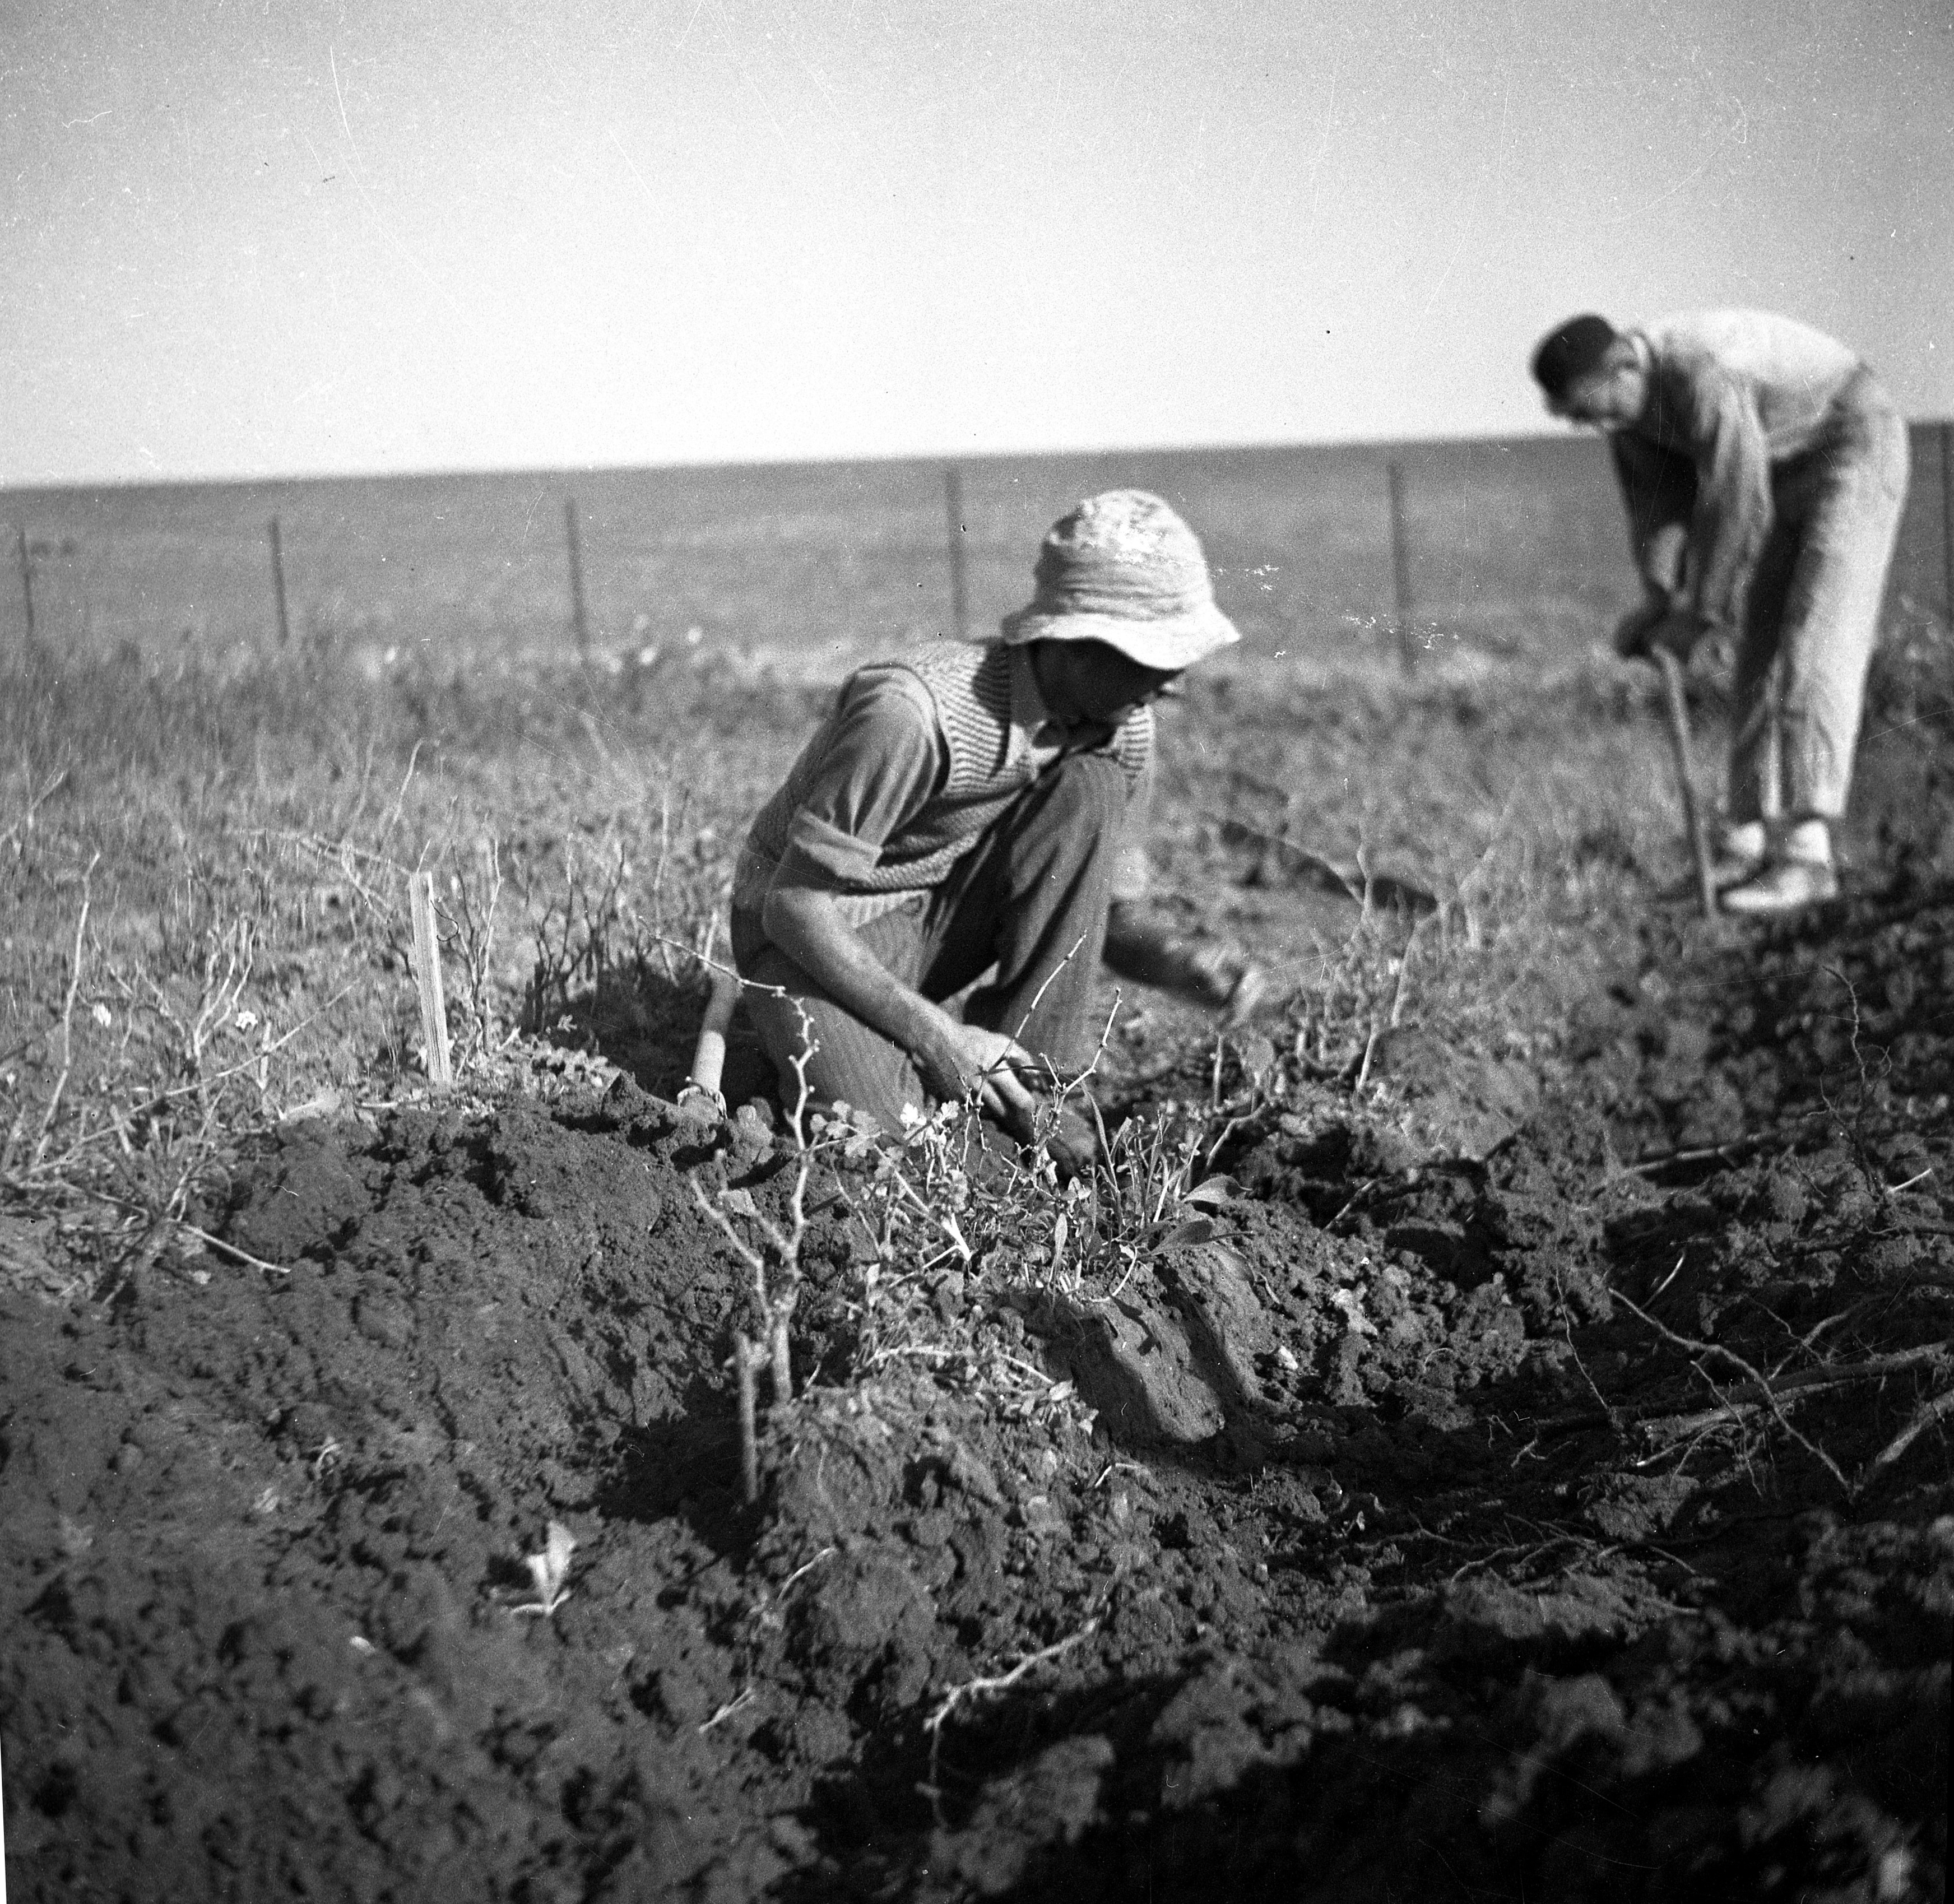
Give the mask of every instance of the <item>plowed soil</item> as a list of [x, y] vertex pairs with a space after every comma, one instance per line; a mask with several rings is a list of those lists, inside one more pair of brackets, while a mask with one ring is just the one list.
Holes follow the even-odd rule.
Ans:
[[[742, 1504], [730, 1353], [746, 1278], [685, 1180], [714, 1151], [762, 1211], [780, 1210], [794, 1170], [785, 1145], [700, 1130], [630, 1079], [549, 1102], [286, 1126], [210, 1223], [281, 1274], [165, 1253], [99, 1305], [53, 1304], [14, 1282], [0, 1299], [0, 1476], [8, 1736], [6, 1849], [16, 1899], [1312, 1898], [1918, 1899], [1944, 1894], [1954, 1513], [1946, 1394], [1954, 1277], [1954, 885], [1899, 857], [1798, 923], [1709, 938], [1679, 910], [1653, 913], [1550, 1068], [1472, 1076], [1431, 1031], [1374, 1053], [1375, 1077], [1452, 1140], [1363, 1115], [1349, 1090], [1255, 1111], [1211, 1160], [1236, 1189], [1098, 1304], [1063, 1303], [971, 1270], [931, 1287], [942, 1332], [1054, 1384], [1002, 1394], [917, 1354], [850, 1380], [862, 1163], [818, 1166], [793, 1348], [800, 1398], [762, 1414], [760, 1501]], [[545, 1612], [529, 1569], [553, 1522], [574, 1538], [564, 1599]]]

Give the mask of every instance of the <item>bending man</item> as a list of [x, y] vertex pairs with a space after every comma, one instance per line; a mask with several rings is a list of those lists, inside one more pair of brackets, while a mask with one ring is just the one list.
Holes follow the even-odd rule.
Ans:
[[[1144, 837], [1154, 771], [1153, 701], [1189, 665], [1239, 637], [1216, 604], [1199, 542], [1167, 504], [1140, 491], [1114, 491], [1088, 498], [1052, 527], [1038, 558], [1035, 599], [1004, 622], [1001, 638], [982, 645], [942, 643], [856, 672], [751, 829], [736, 871], [730, 928], [741, 975], [788, 995], [749, 991], [748, 1009], [791, 1104], [807, 1013], [818, 1048], [806, 1067], [815, 1101], [842, 1101], [895, 1133], [904, 1109], [978, 1095], [986, 1110], [1016, 1137], [1029, 1137], [1038, 1090], [1072, 1077], [1090, 1060], [1090, 998], [1101, 957], [1136, 978], [1173, 983], [1220, 1010], [1246, 1010], [1261, 982], [1236, 954], [1211, 947], [1202, 957], [1174, 943], [1146, 906]], [[942, 1002], [982, 979], [957, 1017]]]
[[1737, 636], [1726, 831], [1716, 873], [1725, 909], [1755, 914], [1787, 911], [1836, 894], [1830, 828], [1845, 813], [1868, 671], [1907, 481], [1906, 426], [1869, 369], [1844, 345], [1798, 321], [1767, 313], [1732, 310], [1679, 315], [1621, 333], [1599, 316], [1575, 317], [1542, 340], [1531, 363], [1552, 413], [1607, 431], [1650, 606], [1625, 620], [1616, 639], [1623, 654], [1644, 654], [1658, 641], [1685, 658], [1703, 634], [1728, 630]]

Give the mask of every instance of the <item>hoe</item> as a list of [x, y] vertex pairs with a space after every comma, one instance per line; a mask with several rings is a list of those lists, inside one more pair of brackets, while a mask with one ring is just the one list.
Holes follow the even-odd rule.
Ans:
[[[1695, 870], [1700, 903], [1705, 919], [1716, 919], [1718, 910], [1710, 847], [1696, 792], [1682, 661], [1669, 646], [1657, 640], [1651, 642], [1643, 652], [1657, 666], [1663, 680], [1670, 738], [1675, 762], [1679, 795]], [[1618, 652], [1632, 652], [1636, 636], [1656, 628], [1671, 612], [1667, 601], [1657, 598], [1631, 613], [1618, 630], [1616, 639]]]

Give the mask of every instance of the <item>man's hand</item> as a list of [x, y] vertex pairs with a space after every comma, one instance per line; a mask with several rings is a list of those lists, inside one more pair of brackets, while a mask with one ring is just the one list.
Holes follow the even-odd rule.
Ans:
[[1665, 649], [1685, 663], [1705, 632], [1704, 624], [1693, 611], [1673, 608], [1666, 602], [1651, 600], [1631, 612], [1618, 624], [1613, 638], [1616, 652], [1624, 659], [1651, 659], [1657, 648]]
[[1029, 1141], [1037, 1100], [1023, 1077], [1038, 1076], [1040, 1068], [1031, 1054], [1003, 1033], [966, 1024], [893, 976], [841, 918], [830, 894], [813, 888], [777, 888], [768, 894], [763, 914], [764, 927], [775, 944], [847, 1009], [909, 1054], [926, 1092], [939, 1102], [959, 1102], [975, 1089], [982, 1108], [1020, 1141]]
[[1641, 542], [1637, 556], [1638, 566], [1651, 597], [1672, 603], [1683, 598], [1689, 586], [1689, 524], [1682, 520], [1658, 523]]
[[1030, 1053], [1003, 1032], [946, 1020], [944, 1035], [917, 1057], [919, 1072], [925, 1089], [941, 1102], [960, 1101], [975, 1089], [982, 1108], [1019, 1141], [1029, 1141], [1038, 1099], [1020, 1073], [1035, 1074], [1039, 1067]]

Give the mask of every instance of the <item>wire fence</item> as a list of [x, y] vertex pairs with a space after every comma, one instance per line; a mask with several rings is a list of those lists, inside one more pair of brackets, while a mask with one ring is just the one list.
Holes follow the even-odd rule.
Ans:
[[[0, 589], [0, 647], [27, 640], [68, 652], [184, 652], [205, 661], [304, 647], [382, 667], [410, 658], [441, 668], [636, 657], [679, 643], [794, 658], [815, 672], [928, 635], [975, 635], [1027, 598], [1037, 542], [1050, 520], [1092, 489], [1131, 483], [1169, 496], [1202, 533], [1223, 602], [1253, 646], [1274, 653], [1390, 652], [1409, 672], [1443, 651], [1529, 658], [1585, 647], [1637, 594], [1612, 475], [1600, 445], [1569, 437], [1396, 445], [1244, 448], [1076, 457], [452, 476], [13, 492], [0, 496], [14, 586]], [[1954, 423], [1912, 426], [1912, 480], [1886, 605], [1890, 625], [1954, 622]]]

